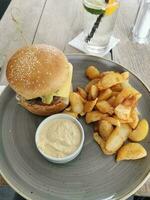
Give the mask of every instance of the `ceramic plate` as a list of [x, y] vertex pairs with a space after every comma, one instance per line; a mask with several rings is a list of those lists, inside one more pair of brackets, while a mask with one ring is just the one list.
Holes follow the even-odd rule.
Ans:
[[[92, 136], [93, 132], [91, 125], [86, 125], [83, 119], [80, 119], [85, 131], [85, 141], [83, 149], [80, 155], [70, 163], [62, 165], [52, 164], [42, 157], [36, 148], [35, 139], [34, 140], [36, 129], [39, 124], [44, 118], [36, 116], [30, 113], [17, 104], [15, 97], [15, 93], [8, 87], [3, 93], [0, 99], [0, 169], [1, 173], [10, 185], [19, 193], [24, 197], [28, 199], [37, 200], [94, 200], [119, 199], [126, 198], [132, 194], [145, 182], [149, 175], [150, 169], [150, 134], [142, 143], [148, 152], [148, 156], [143, 159], [135, 161], [129, 161], [115, 162], [114, 156], [105, 156], [94, 141]], [[86, 67], [90, 65], [96, 65], [101, 71], [106, 70], [110, 70], [125, 71], [125, 69], [117, 64], [107, 60], [90, 56], [82, 55], [71, 55], [67, 57], [74, 66], [73, 81], [73, 86], [84, 86], [88, 81], [84, 75]], [[150, 94], [148, 90], [140, 80], [134, 75], [130, 73], [130, 83], [142, 93], [143, 97], [140, 102], [138, 108], [142, 116], [150, 121]]]

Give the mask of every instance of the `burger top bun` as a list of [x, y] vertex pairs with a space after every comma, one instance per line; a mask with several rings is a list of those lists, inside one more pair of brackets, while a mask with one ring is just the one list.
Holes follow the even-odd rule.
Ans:
[[69, 64], [66, 57], [61, 51], [54, 47], [43, 44], [37, 44], [35, 45], [27, 46], [18, 50], [10, 59], [7, 66], [6, 74], [8, 81], [10, 85], [18, 94], [22, 96], [26, 99], [31, 99], [47, 95], [59, 89], [63, 84], [68, 77], [69, 69]]

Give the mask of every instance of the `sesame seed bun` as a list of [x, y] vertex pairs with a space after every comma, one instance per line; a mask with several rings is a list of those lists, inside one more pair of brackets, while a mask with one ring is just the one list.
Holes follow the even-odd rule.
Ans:
[[[16, 92], [19, 97], [17, 99], [19, 104], [29, 111], [35, 114], [42, 116], [47, 116], [61, 111], [67, 106], [69, 102], [69, 98], [63, 98], [61, 97], [53, 98], [53, 102], [49, 104], [44, 104], [39, 97], [45, 96], [55, 92], [61, 88], [68, 78], [70, 66], [70, 64], [65, 56], [61, 51], [54, 47], [43, 44], [37, 44], [35, 45], [27, 46], [18, 50], [10, 59], [7, 66], [6, 74], [10, 87]], [[38, 98], [40, 101], [35, 100]]]
[[17, 51], [10, 59], [7, 66], [6, 75], [11, 88], [16, 91], [16, 93], [22, 96], [26, 99], [31, 99], [42, 96], [45, 96], [59, 89], [64, 83], [68, 76], [69, 69], [69, 65], [66, 57], [61, 51], [54, 47], [43, 44], [36, 44], [38, 45], [33, 45], [22, 48]]

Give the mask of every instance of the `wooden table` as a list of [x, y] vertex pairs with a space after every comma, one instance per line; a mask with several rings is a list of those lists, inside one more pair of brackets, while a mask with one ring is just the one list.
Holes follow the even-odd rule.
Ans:
[[[0, 22], [0, 64], [2, 67], [2, 72], [0, 78], [0, 84], [7, 84], [5, 76], [5, 67], [8, 59], [11, 54], [18, 48], [26, 44], [20, 33], [17, 31], [18, 29], [12, 19], [12, 15], [19, 20], [19, 25], [28, 44], [35, 43], [45, 43], [53, 45], [64, 51], [66, 53], [77, 53], [78, 51], [68, 45], [69, 41], [82, 31], [83, 23], [82, 0], [28, 0], [24, 1], [20, 0], [12, 0], [5, 14]], [[122, 40], [113, 50], [113, 60], [121, 64], [132, 71], [142, 79], [150, 89], [150, 83], [149, 79], [150, 75], [150, 45], [140, 45], [132, 43], [129, 39], [131, 34], [131, 30], [139, 4], [138, 0], [121, 0], [121, 5], [115, 29], [114, 35]], [[138, 195], [145, 196], [150, 196], [150, 179], [137, 193]], [[7, 183], [0, 176], [0, 185], [4, 185]], [[105, 56], [109, 59], [111, 59], [110, 53], [109, 55]]]

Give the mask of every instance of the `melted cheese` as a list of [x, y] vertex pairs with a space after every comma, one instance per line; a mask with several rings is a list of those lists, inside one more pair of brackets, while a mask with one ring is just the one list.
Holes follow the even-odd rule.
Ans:
[[53, 98], [53, 96], [63, 97], [64, 98], [68, 98], [70, 93], [72, 78], [73, 68], [71, 64], [69, 64], [69, 68], [68, 79], [66, 81], [59, 90], [46, 96], [40, 97], [42, 98], [42, 102], [48, 104], [50, 104], [52, 102]]
[[54, 93], [53, 92], [53, 96], [57, 96], [66, 98], [70, 96], [69, 95], [71, 87], [72, 77], [73, 69], [71, 63], [69, 66], [69, 71], [68, 78], [66, 82], [65, 81], [64, 85], [59, 89], [60, 90]]

